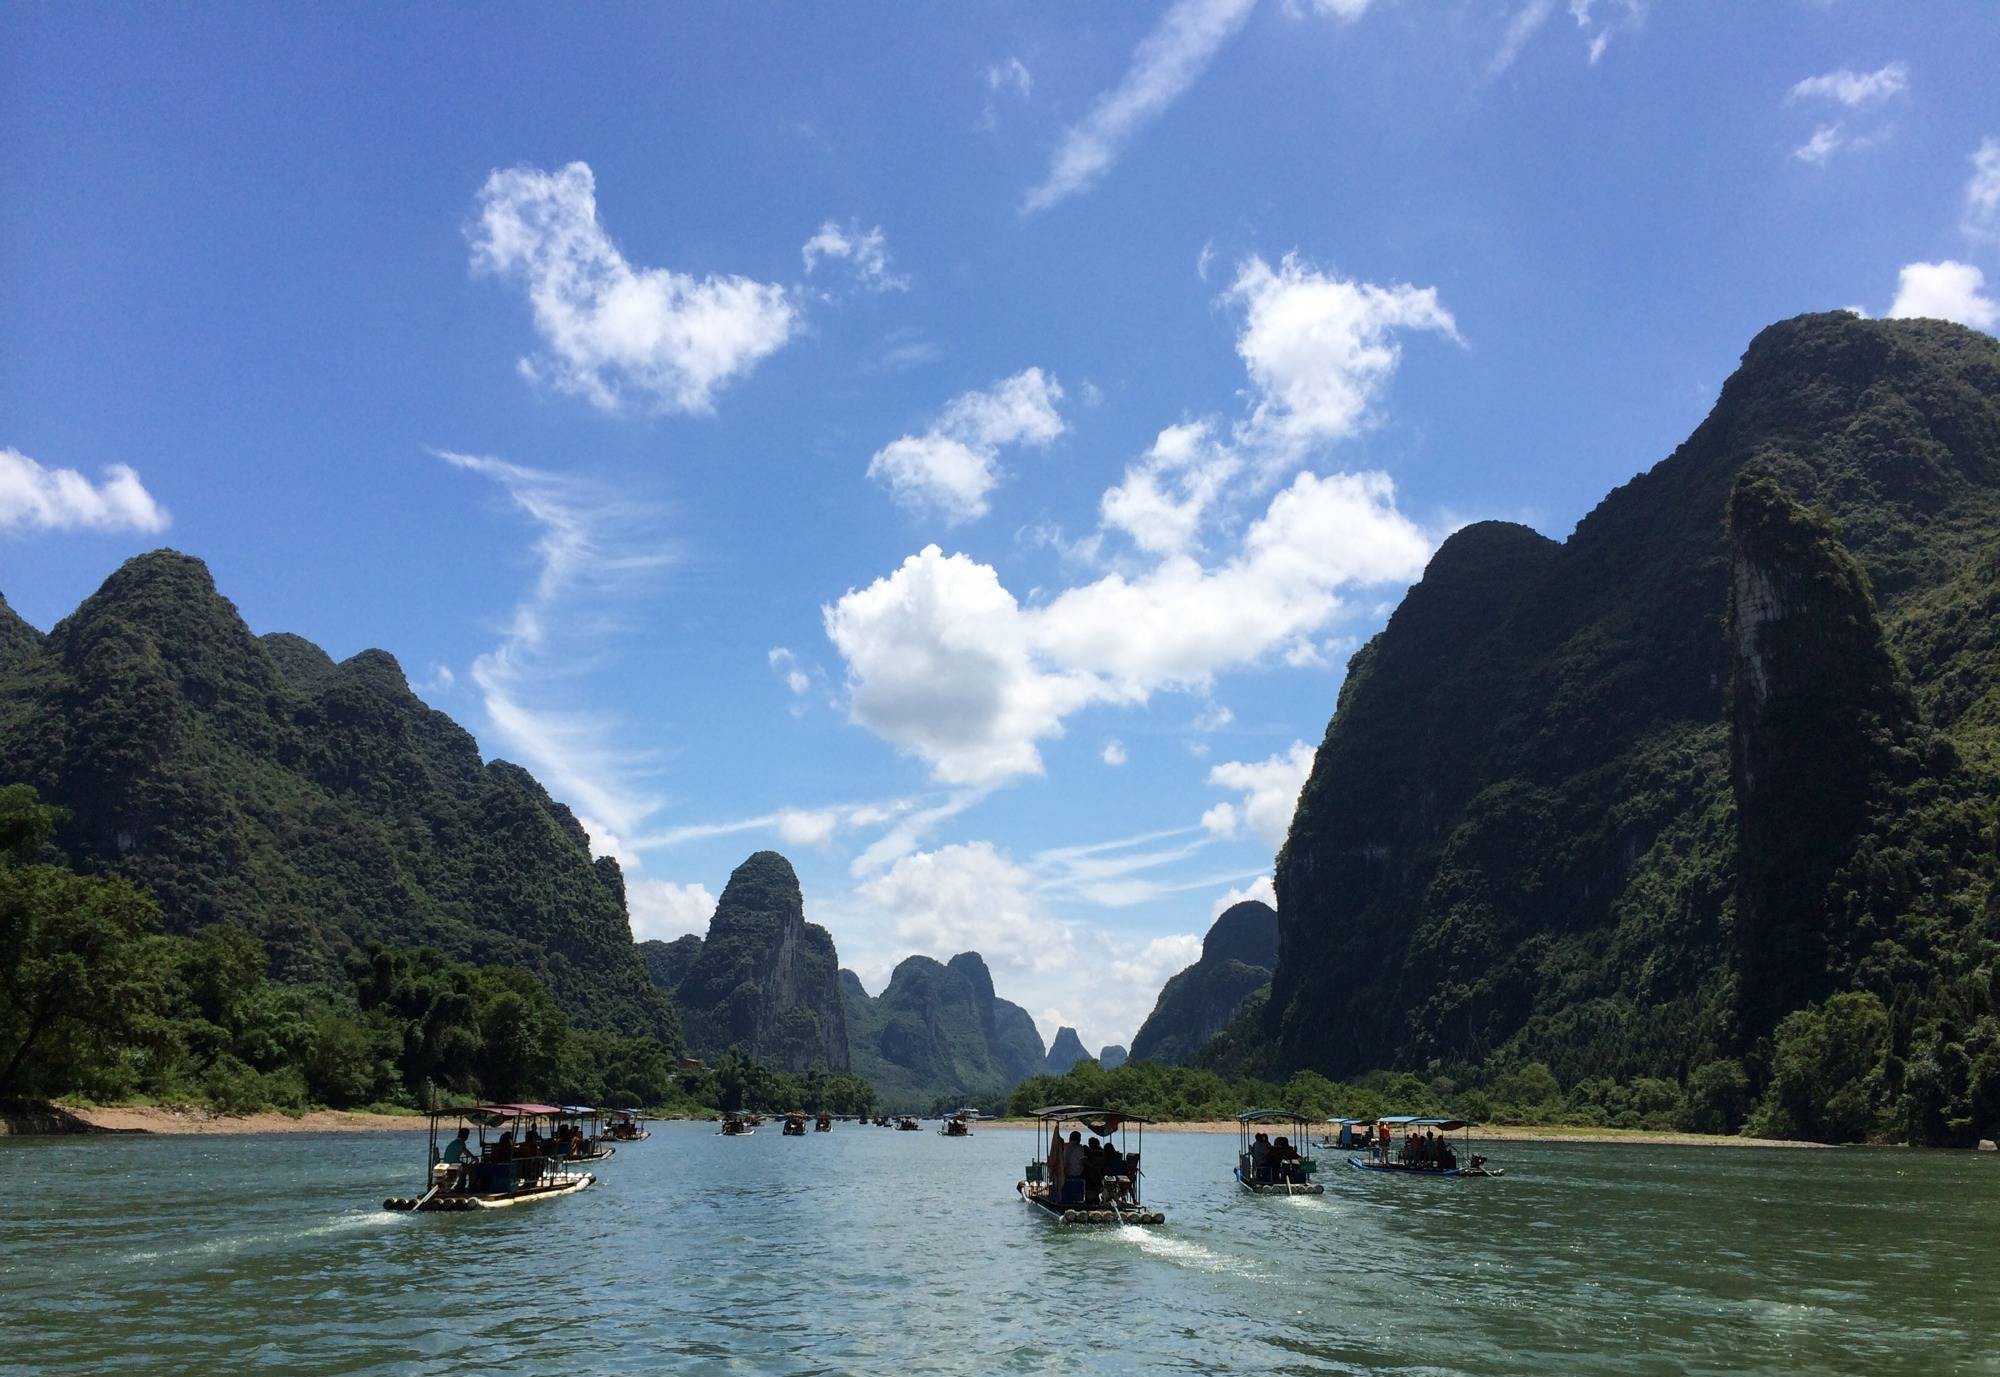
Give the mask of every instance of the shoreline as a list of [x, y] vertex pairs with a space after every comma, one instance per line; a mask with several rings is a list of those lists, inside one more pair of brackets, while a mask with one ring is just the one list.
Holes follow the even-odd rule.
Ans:
[[[1666, 1130], [1621, 1129], [1586, 1125], [1475, 1125], [1472, 1136], [1475, 1142], [1512, 1142], [1603, 1145], [1682, 1146], [1730, 1148], [1830, 1149], [1838, 1145], [1799, 1140], [1772, 1139]], [[1237, 1131], [1239, 1125], [1233, 1120], [1213, 1121], [1166, 1121], [1146, 1126], [1148, 1132], [1225, 1134]], [[1034, 1129], [1034, 1120], [1010, 1118], [982, 1121], [980, 1127]], [[1308, 1120], [1308, 1129], [1316, 1134], [1322, 1126]]]
[[426, 1127], [426, 1117], [418, 1112], [396, 1114], [320, 1109], [294, 1115], [270, 1109], [243, 1115], [223, 1115], [195, 1107], [133, 1106], [76, 1106], [41, 1104], [0, 1107], [0, 1137], [117, 1134], [194, 1135], [232, 1135], [287, 1132], [298, 1133], [420, 1131]]

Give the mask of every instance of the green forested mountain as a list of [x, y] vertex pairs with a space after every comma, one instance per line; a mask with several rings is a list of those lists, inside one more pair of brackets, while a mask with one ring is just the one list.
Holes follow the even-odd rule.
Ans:
[[786, 1072], [845, 1071], [849, 1066], [848, 1034], [837, 978], [838, 965], [832, 938], [825, 928], [805, 922], [802, 890], [789, 860], [774, 851], [754, 853], [730, 875], [704, 939], [686, 936], [673, 943], [646, 943], [643, 957], [654, 979], [671, 992], [683, 1016], [689, 1044], [699, 1055], [713, 1057], [731, 1049]]
[[915, 955], [898, 964], [881, 996], [871, 998], [852, 971], [839, 972], [854, 1070], [876, 1086], [887, 1106], [919, 1109], [999, 1101], [1020, 1081], [1042, 1071], [1044, 1056], [1042, 1041], [1027, 1011], [995, 995], [988, 969], [978, 953], [961, 953], [946, 963]]
[[1204, 939], [1202, 953], [1197, 962], [1169, 979], [1131, 1045], [1130, 1059], [1172, 1064], [1187, 1063], [1227, 1025], [1247, 1000], [1270, 984], [1278, 950], [1278, 918], [1273, 908], [1259, 900], [1247, 900], [1233, 905], [1217, 917]]
[[592, 859], [582, 827], [526, 771], [502, 761], [483, 762], [472, 737], [413, 695], [393, 657], [371, 649], [339, 663], [295, 635], [253, 636], [197, 559], [162, 550], [129, 561], [44, 638], [0, 604], [0, 784], [24, 783], [67, 812], [52, 842], [62, 864], [130, 879], [155, 896], [168, 931], [185, 933], [227, 924], [259, 939], [272, 974], [285, 981], [344, 984], [343, 956], [372, 942], [437, 948], [457, 960], [531, 970], [579, 1025], [653, 1035], [676, 1047], [680, 1035], [671, 1005], [651, 985], [632, 944], [616, 862]]
[[1922, 1141], [1959, 1142], [2000, 1129], [2000, 899], [1996, 899], [1996, 799], [2000, 799], [2000, 352], [1992, 338], [1950, 324], [1829, 314], [1787, 320], [1756, 337], [1703, 425], [1671, 457], [1612, 493], [1560, 544], [1519, 526], [1482, 522], [1450, 537], [1382, 632], [1356, 654], [1276, 868], [1281, 947], [1270, 998], [1226, 1039], [1275, 1070], [1462, 1069], [1545, 1062], [1561, 1082], [1665, 1075], [1739, 1108], [1761, 1093], [1764, 1128], [1836, 1137], [1903, 1131]]

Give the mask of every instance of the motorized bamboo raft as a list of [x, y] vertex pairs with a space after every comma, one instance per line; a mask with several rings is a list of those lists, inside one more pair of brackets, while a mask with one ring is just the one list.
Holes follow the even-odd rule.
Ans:
[[[386, 1210], [434, 1212], [503, 1208], [573, 1194], [595, 1184], [595, 1174], [577, 1169], [565, 1150], [557, 1148], [555, 1129], [565, 1112], [561, 1107], [536, 1104], [503, 1104], [433, 1110], [429, 1115], [426, 1191], [415, 1197], [391, 1197], [383, 1201]], [[440, 1130], [449, 1123], [455, 1128], [441, 1149]], [[497, 1129], [498, 1137], [489, 1142], [488, 1132]], [[547, 1139], [540, 1134], [543, 1125], [550, 1129]]]
[[[1165, 1213], [1144, 1208], [1140, 1194], [1143, 1126], [1153, 1120], [1100, 1107], [1070, 1105], [1036, 1109], [1037, 1143], [1048, 1141], [1047, 1157], [1028, 1162], [1017, 1190], [1021, 1200], [1062, 1225], [1159, 1225], [1165, 1223]], [[1090, 1165], [1088, 1149], [1079, 1141], [1084, 1129], [1103, 1140], [1095, 1172]], [[1138, 1146], [1126, 1153], [1128, 1127], [1137, 1126]], [[1078, 1124], [1067, 1143], [1060, 1137], [1065, 1124]], [[1109, 1146], [1114, 1133], [1118, 1139], [1116, 1147]]]

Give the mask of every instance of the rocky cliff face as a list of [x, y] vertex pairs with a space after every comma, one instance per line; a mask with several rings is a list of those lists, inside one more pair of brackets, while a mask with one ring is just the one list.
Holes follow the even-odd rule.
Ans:
[[1125, 1064], [1129, 1058], [1128, 1050], [1124, 1046], [1113, 1044], [1102, 1047], [1096, 1059], [1103, 1070], [1112, 1070]]
[[1089, 1056], [1074, 1028], [1063, 1026], [1059, 1030], [1049, 1049], [1044, 1065], [1044, 1073], [1051, 1075], [1064, 1075]]
[[1471, 526], [1448, 539], [1384, 630], [1355, 656], [1276, 868], [1281, 946], [1270, 999], [1244, 1046], [1265, 1049], [1268, 1070], [1308, 1067], [1335, 1074], [1519, 1056], [1547, 1060], [1565, 1083], [1587, 1076], [1680, 1075], [1709, 1058], [1746, 1054], [1779, 1014], [1830, 989], [1866, 989], [1903, 1004], [1920, 1044], [1954, 971], [1984, 969], [1994, 859], [1975, 798], [1994, 796], [2000, 653], [1982, 610], [2000, 605], [2000, 358], [1991, 339], [1945, 323], [1823, 315], [1789, 320], [1758, 335], [1703, 426], [1671, 457], [1612, 493], [1561, 544], [1499, 522]]
[[368, 650], [338, 664], [302, 637], [254, 637], [198, 560], [167, 550], [131, 559], [45, 638], [0, 611], [0, 782], [25, 782], [70, 814], [56, 841], [76, 867], [120, 873], [152, 890], [176, 931], [227, 922], [261, 938], [276, 976], [300, 981], [331, 977], [345, 951], [374, 938], [396, 945], [431, 944], [462, 960], [520, 965], [536, 973], [578, 1022], [679, 1039], [671, 1007], [647, 982], [632, 944], [616, 864], [594, 864], [578, 821], [518, 766], [481, 760], [474, 738], [412, 694], [393, 656]]
[[1178, 1065], [1189, 1061], [1234, 1018], [1246, 1000], [1269, 985], [1277, 957], [1278, 915], [1268, 904], [1250, 899], [1232, 906], [1217, 918], [1205, 938], [1200, 960], [1168, 980], [1131, 1047], [1131, 1059]]
[[823, 927], [805, 922], [802, 893], [794, 870], [784, 856], [769, 851], [753, 854], [733, 872], [719, 900], [705, 940], [696, 945], [685, 939], [647, 951], [648, 965], [656, 977], [673, 974], [687, 961], [686, 970], [672, 986], [692, 1049], [710, 1058], [733, 1049], [775, 1068], [800, 1074], [819, 1066], [836, 1072], [850, 1069], [849, 1038], [838, 980], [838, 962], [831, 937]]
[[913, 956], [898, 965], [880, 998], [871, 998], [852, 971], [840, 974], [855, 1070], [873, 1083], [888, 1105], [920, 1109], [996, 1100], [1043, 1065], [1043, 1047], [1030, 1017], [1018, 1006], [996, 996], [989, 971], [977, 953], [963, 953], [942, 964], [928, 957]]

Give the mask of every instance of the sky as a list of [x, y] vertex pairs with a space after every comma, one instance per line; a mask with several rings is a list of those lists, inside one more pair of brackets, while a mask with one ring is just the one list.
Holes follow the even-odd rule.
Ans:
[[255, 632], [296, 631], [341, 657], [380, 646], [492, 756], [526, 764], [625, 867], [639, 938], [702, 930], [731, 869], [755, 849], [783, 850], [847, 964], [877, 993], [901, 957], [977, 949], [1047, 1037], [1071, 1023], [1089, 1047], [1126, 1042], [1224, 904], [1270, 891], [1271, 865], [1352, 653], [1379, 629], [1440, 541], [1469, 520], [1512, 519], [1562, 539], [1601, 497], [1686, 438], [1759, 328], [1810, 309], [1944, 316], [1990, 331], [2000, 322], [2000, 8], [1790, 0], [1734, 7], [1625, 0], [1183, 0], [1167, 5], [397, 7], [0, 5], [0, 593], [46, 631], [130, 555], [167, 545], [202, 557]]

